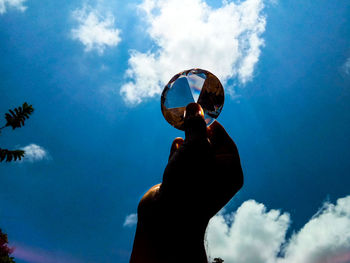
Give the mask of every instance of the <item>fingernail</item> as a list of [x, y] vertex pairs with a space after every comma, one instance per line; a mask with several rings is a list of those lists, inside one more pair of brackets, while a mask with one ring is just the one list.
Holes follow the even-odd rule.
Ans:
[[190, 118], [198, 116], [200, 116], [204, 118], [204, 112], [200, 104], [196, 103], [191, 103], [187, 105], [184, 114], [184, 118]]

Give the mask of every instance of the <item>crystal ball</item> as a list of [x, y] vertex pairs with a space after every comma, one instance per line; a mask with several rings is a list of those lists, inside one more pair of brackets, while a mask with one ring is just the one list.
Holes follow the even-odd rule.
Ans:
[[167, 121], [169, 123], [177, 129], [184, 130], [184, 114], [186, 106], [190, 103], [195, 102], [201, 105], [204, 112], [204, 116], [207, 126], [214, 122], [221, 112], [224, 102], [224, 89], [218, 78], [213, 74], [205, 70], [196, 68], [177, 73], [166, 85], [161, 96], [161, 109], [164, 117]]

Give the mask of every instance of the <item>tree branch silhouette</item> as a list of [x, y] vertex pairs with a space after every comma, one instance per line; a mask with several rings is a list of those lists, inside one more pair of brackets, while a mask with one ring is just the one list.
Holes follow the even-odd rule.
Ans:
[[0, 262], [3, 263], [15, 263], [14, 258], [9, 256], [13, 252], [13, 248], [8, 247], [8, 239], [7, 234], [3, 233], [1, 229], [0, 230]]
[[[26, 119], [29, 119], [29, 116], [33, 113], [34, 109], [32, 105], [28, 105], [27, 102], [24, 102], [23, 105], [13, 109], [13, 110], [9, 109], [8, 113], [5, 113], [6, 124], [2, 127], [0, 127], [0, 133], [1, 135], [1, 130], [7, 127], [12, 127], [12, 130], [23, 127]], [[20, 160], [24, 157], [25, 153], [25, 151], [21, 150], [15, 150], [1, 149], [0, 147], [0, 162], [4, 161], [8, 162]]]

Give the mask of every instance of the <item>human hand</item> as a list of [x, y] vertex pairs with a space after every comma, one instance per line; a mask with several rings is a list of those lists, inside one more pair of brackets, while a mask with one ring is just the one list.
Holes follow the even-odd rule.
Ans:
[[191, 103], [186, 107], [185, 120], [185, 140], [181, 138], [176, 138], [172, 143], [168, 164], [164, 172], [162, 184], [160, 186], [160, 195], [171, 209], [190, 211], [196, 210], [196, 214], [202, 218], [210, 218], [218, 212], [234, 195], [243, 186], [243, 173], [241, 168], [239, 155], [236, 145], [219, 122], [215, 121], [208, 127], [206, 127], [203, 110], [199, 104]]

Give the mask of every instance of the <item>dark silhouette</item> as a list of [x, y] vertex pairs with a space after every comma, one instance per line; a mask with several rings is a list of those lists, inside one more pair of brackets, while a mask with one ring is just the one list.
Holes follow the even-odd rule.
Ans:
[[14, 258], [12, 257], [10, 257], [10, 255], [13, 251], [13, 249], [9, 247], [8, 246], [8, 239], [7, 234], [3, 233], [1, 229], [0, 230], [0, 263], [15, 263]]
[[[32, 105], [28, 105], [25, 101], [22, 106], [15, 108], [12, 110], [10, 109], [8, 113], [5, 113], [6, 124], [2, 127], [0, 127], [0, 133], [1, 135], [1, 130], [7, 127], [12, 127], [12, 130], [19, 128], [23, 126], [26, 119], [33, 113], [34, 109]], [[15, 263], [14, 258], [9, 256], [13, 252], [13, 248], [8, 247], [8, 239], [7, 234], [3, 233], [0, 228], [0, 263]], [[0, 147], [0, 162], [4, 161], [9, 162], [19, 160], [25, 155], [25, 151], [21, 150], [15, 150], [1, 149]]]
[[235, 144], [220, 124], [216, 121], [207, 128], [203, 117], [203, 112], [199, 104], [191, 103], [186, 107], [185, 120], [185, 140], [176, 137], [171, 147], [169, 160], [164, 172], [162, 183], [154, 186], [142, 197], [138, 207], [138, 221], [130, 263], [177, 263], [183, 261], [183, 255], [186, 255], [186, 262], [208, 263], [204, 243], [204, 237], [207, 225], [211, 217], [215, 215], [235, 194], [243, 186], [243, 176], [238, 151]]
[[[12, 127], [12, 130], [19, 128], [23, 126], [26, 119], [28, 119], [31, 114], [33, 113], [34, 109], [32, 105], [28, 105], [25, 101], [23, 105], [12, 110], [10, 108], [9, 113], [5, 113], [6, 124], [2, 127], [0, 127], [0, 133], [1, 135], [1, 130], [7, 127]], [[4, 161], [8, 162], [19, 160], [25, 155], [25, 151], [21, 150], [15, 150], [1, 149], [0, 147], [0, 162]]]
[[214, 258], [214, 261], [211, 263], [222, 263], [225, 261], [223, 259], [219, 258]]

